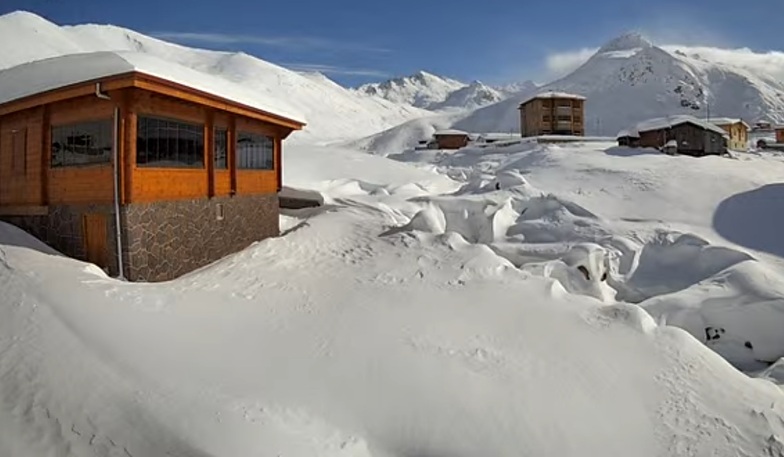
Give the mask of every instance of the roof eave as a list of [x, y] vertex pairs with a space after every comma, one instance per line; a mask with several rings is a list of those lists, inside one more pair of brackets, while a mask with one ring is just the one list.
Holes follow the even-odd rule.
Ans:
[[301, 130], [307, 123], [256, 108], [178, 83], [137, 71], [131, 71], [124, 73], [97, 78], [41, 92], [6, 102], [0, 106], [0, 116], [57, 102], [93, 94], [95, 90], [95, 84], [101, 84], [101, 90], [108, 91], [134, 87], [161, 93], [182, 99], [184, 97], [175, 95], [164, 89], [169, 88], [216, 102], [221, 105], [228, 111], [235, 111], [239, 114], [268, 122], [294, 130]]

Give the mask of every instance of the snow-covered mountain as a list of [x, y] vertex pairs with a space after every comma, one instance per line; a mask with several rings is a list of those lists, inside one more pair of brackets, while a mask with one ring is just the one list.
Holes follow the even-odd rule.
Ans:
[[59, 26], [34, 14], [23, 12], [15, 12], [0, 17], [0, 69], [36, 60], [72, 53], [103, 51], [134, 51], [148, 53], [204, 72], [211, 73], [241, 84], [252, 90], [285, 97], [289, 105], [305, 115], [308, 124], [306, 129], [291, 137], [293, 141], [331, 141], [370, 135], [412, 119], [430, 115], [428, 111], [359, 93], [340, 86], [323, 75], [301, 74], [243, 53], [230, 53], [196, 49], [169, 43], [126, 29], [109, 25], [97, 25]]
[[487, 105], [499, 102], [505, 98], [505, 94], [496, 89], [486, 85], [479, 81], [474, 81], [468, 85], [450, 93], [444, 101], [427, 107], [434, 110], [456, 109], [475, 109]]
[[406, 104], [427, 109], [444, 102], [454, 92], [467, 87], [465, 83], [452, 79], [435, 75], [424, 71], [420, 71], [412, 75], [392, 79], [378, 83], [370, 83], [357, 87], [356, 92], [379, 97], [397, 103]]
[[[723, 51], [721, 58], [715, 53], [700, 53], [690, 48], [662, 47], [655, 46], [638, 34], [626, 34], [609, 42], [579, 68], [564, 78], [543, 86], [540, 90], [556, 90], [577, 93], [586, 96], [586, 129], [589, 134], [612, 135], [630, 124], [650, 118], [676, 114], [691, 114], [698, 117], [717, 116], [731, 116], [753, 121], [763, 117], [784, 122], [784, 83], [778, 75], [775, 65], [769, 69], [747, 66], [749, 51]], [[522, 97], [511, 97], [499, 103], [480, 108], [456, 124], [457, 128], [473, 131], [505, 131], [519, 129], [519, 114], [517, 109]], [[744, 52], [743, 59], [726, 58]], [[758, 61], [766, 56], [756, 54]], [[783, 61], [779, 70], [784, 71]]]

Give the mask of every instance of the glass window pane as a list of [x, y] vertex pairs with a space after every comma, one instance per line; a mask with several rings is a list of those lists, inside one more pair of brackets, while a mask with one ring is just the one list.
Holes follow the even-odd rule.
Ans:
[[197, 168], [203, 168], [204, 142], [203, 125], [189, 123], [175, 120], [158, 118], [147, 116], [140, 116], [138, 120], [137, 137], [137, 165], [146, 167]]
[[264, 135], [242, 132], [238, 132], [237, 137], [237, 160], [239, 169], [249, 169], [274, 170], [274, 142], [272, 138]]
[[215, 161], [214, 166], [217, 169], [227, 169], [228, 167], [227, 157], [228, 133], [226, 129], [220, 128], [216, 128], [214, 134], [214, 157]]
[[51, 130], [51, 166], [55, 168], [59, 167], [87, 165], [110, 163], [112, 158], [113, 128], [111, 119], [100, 120], [57, 126], [53, 126]]

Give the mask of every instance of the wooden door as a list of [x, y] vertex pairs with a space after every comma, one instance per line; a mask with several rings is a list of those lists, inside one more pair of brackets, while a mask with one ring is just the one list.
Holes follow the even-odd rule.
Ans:
[[83, 215], [83, 229], [84, 247], [86, 260], [97, 265], [102, 268], [108, 268], [107, 224], [107, 216], [104, 214], [91, 213]]

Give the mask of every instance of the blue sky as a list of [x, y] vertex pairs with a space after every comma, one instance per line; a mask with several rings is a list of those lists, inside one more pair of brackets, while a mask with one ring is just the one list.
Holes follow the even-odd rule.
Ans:
[[143, 0], [112, 2], [104, 0], [0, 0], [0, 14], [20, 9], [31, 11], [60, 24], [110, 23], [192, 46], [223, 50], [241, 50], [273, 62], [301, 69], [319, 69], [342, 84], [351, 85], [412, 73], [420, 69], [465, 80], [477, 79], [494, 84], [530, 79], [544, 81], [563, 71], [583, 54], [627, 30], [639, 30], [659, 44], [710, 45], [726, 47], [748, 47], [760, 51], [784, 48], [784, 0], [739, 1], [733, 0], [563, 0], [559, 2], [514, 0], [452, 0], [448, 1], [400, 0], [381, 3], [365, 0], [316, 1], [222, 0], [218, 2]]

